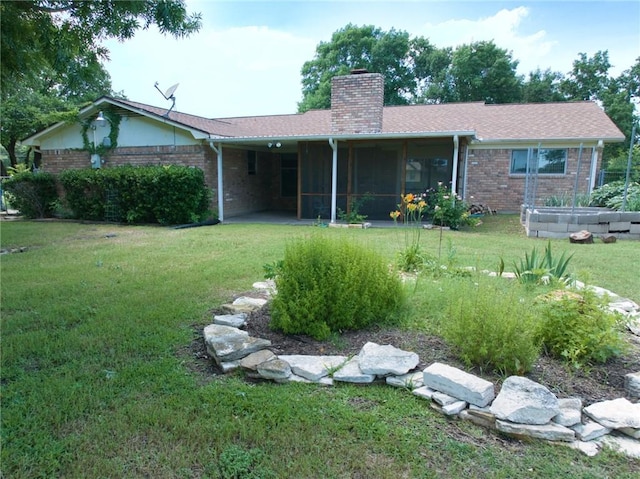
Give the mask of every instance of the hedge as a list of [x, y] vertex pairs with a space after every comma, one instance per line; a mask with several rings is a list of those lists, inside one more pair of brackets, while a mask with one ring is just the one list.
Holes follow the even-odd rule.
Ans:
[[38, 218], [51, 217], [53, 214], [55, 203], [58, 197], [55, 178], [53, 175], [43, 172], [38, 172], [34, 173], [26, 171], [14, 175], [3, 182], [3, 187], [8, 194], [8, 199], [12, 207], [16, 209], [24, 216], [28, 218]]
[[132, 223], [145, 223], [176, 224], [197, 222], [207, 218], [209, 211], [209, 192], [204, 180], [204, 173], [198, 168], [170, 165], [164, 166], [124, 166], [102, 169], [74, 169], [61, 172], [59, 179], [64, 188], [66, 205], [71, 211], [74, 218], [89, 220], [105, 220]]

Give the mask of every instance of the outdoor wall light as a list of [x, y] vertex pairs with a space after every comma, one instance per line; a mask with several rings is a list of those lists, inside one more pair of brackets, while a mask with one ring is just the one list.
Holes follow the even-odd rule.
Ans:
[[280, 148], [282, 146], [281, 142], [277, 141], [279, 142], [269, 142], [268, 144], [268, 148], [272, 148], [274, 147], [276, 148]]

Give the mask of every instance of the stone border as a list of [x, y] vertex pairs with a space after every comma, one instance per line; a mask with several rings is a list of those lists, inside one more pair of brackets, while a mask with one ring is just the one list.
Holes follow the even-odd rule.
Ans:
[[[604, 447], [610, 447], [630, 457], [640, 458], [640, 372], [627, 374], [625, 378], [625, 388], [635, 402], [622, 398], [592, 404], [584, 408], [580, 398], [557, 398], [548, 388], [524, 377], [512, 376], [505, 380], [497, 396], [494, 383], [451, 366], [435, 362], [422, 371], [413, 371], [419, 362], [417, 354], [386, 345], [367, 343], [355, 357], [340, 356], [276, 355], [268, 349], [271, 344], [268, 340], [251, 337], [244, 329], [250, 313], [263, 307], [269, 301], [263, 297], [244, 296], [222, 306], [227, 314], [214, 315], [213, 323], [204, 328], [204, 340], [208, 353], [224, 373], [240, 369], [250, 378], [269, 380], [279, 383], [300, 382], [329, 386], [342, 382], [360, 384], [369, 384], [382, 381], [391, 386], [407, 389], [413, 394], [428, 401], [431, 407], [444, 415], [470, 421], [474, 424], [518, 438], [526, 437], [542, 439], [571, 446], [589, 456], [594, 456]], [[605, 289], [577, 283], [577, 288], [592, 288], [598, 295], [610, 297], [609, 309], [626, 315], [631, 333], [640, 335], [640, 306]], [[253, 284], [258, 295], [269, 297], [275, 293], [275, 282], [267, 281]]]

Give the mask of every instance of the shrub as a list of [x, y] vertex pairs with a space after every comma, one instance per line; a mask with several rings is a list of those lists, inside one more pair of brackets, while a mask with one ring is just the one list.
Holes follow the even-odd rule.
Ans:
[[399, 218], [401, 219], [404, 232], [404, 240], [403, 249], [398, 252], [398, 258], [397, 265], [401, 271], [408, 272], [419, 271], [423, 266], [428, 255], [422, 251], [420, 240], [422, 225], [423, 213], [428, 206], [422, 197], [411, 193], [401, 196], [401, 203], [397, 205], [398, 209], [389, 213], [397, 227]]
[[[315, 235], [305, 240], [299, 240], [287, 245], [282, 263], [276, 263], [276, 284], [278, 293], [271, 302], [272, 328], [288, 334], [305, 334], [319, 340], [326, 340], [332, 333], [365, 328], [377, 322], [388, 322], [395, 318], [405, 300], [401, 282], [379, 255], [359, 245], [345, 239], [335, 239], [322, 235]], [[267, 269], [272, 271], [274, 266], [270, 265]]]
[[77, 169], [63, 171], [60, 175], [60, 180], [65, 190], [67, 204], [76, 218], [92, 220], [103, 220], [124, 221], [128, 223], [147, 223], [174, 224], [195, 222], [205, 218], [208, 212], [209, 200], [209, 193], [204, 181], [204, 174], [201, 169], [178, 166], [122, 166], [108, 169]]
[[[591, 204], [594, 206], [605, 207], [620, 211], [623, 202], [625, 181], [616, 181], [607, 184], [593, 191], [591, 198]], [[627, 194], [627, 202], [625, 206], [625, 211], [640, 211], [640, 183], [632, 182], [628, 185]]]
[[627, 347], [621, 334], [622, 326], [622, 316], [606, 311], [606, 302], [590, 290], [583, 290], [579, 292], [563, 291], [548, 294], [540, 298], [544, 306], [541, 315], [542, 319], [539, 336], [546, 351], [551, 355], [566, 361], [573, 367], [577, 369], [587, 364], [595, 362], [603, 363], [612, 357], [622, 354]]
[[[537, 331], [536, 327], [537, 321], [531, 305], [517, 297], [517, 289], [512, 286], [506, 291], [500, 288], [498, 284], [485, 279], [481, 282], [461, 281], [455, 298], [451, 298], [447, 310], [447, 315], [443, 323], [443, 335], [446, 341], [455, 347], [462, 360], [469, 366], [475, 366], [489, 370], [494, 370], [506, 375], [513, 374], [522, 374], [529, 371], [538, 357], [540, 348], [536, 335]], [[509, 285], [499, 285], [504, 288]]]
[[52, 216], [55, 203], [58, 197], [56, 186], [55, 177], [49, 173], [41, 172], [32, 173], [28, 171], [24, 171], [15, 174], [8, 179], [4, 181], [3, 186], [8, 194], [11, 205], [21, 212], [21, 214], [28, 218], [42, 218]]
[[440, 184], [437, 189], [431, 189], [427, 190], [425, 196], [428, 207], [427, 215], [431, 218], [434, 225], [450, 227], [452, 229], [456, 230], [465, 225], [476, 225], [478, 220], [470, 216], [468, 204], [458, 196], [452, 193], [450, 189]]

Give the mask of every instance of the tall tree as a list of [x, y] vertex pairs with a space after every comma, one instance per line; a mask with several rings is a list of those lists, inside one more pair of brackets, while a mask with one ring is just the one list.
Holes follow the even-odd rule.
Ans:
[[410, 58], [417, 85], [415, 101], [419, 103], [435, 103], [444, 98], [448, 98], [452, 96], [451, 90], [453, 86], [450, 82], [450, 77], [447, 73], [452, 61], [453, 50], [449, 47], [445, 48], [437, 48], [426, 39], [422, 37], [418, 37], [411, 40], [410, 45]]
[[499, 48], [491, 41], [482, 41], [458, 47], [453, 53], [449, 74], [453, 86], [449, 92], [449, 96], [442, 101], [484, 101], [488, 103], [510, 103], [520, 101], [522, 94], [521, 90], [522, 78], [515, 73], [519, 61], [512, 59], [511, 53]]
[[100, 44], [105, 38], [129, 39], [141, 28], [146, 29], [155, 23], [162, 33], [182, 37], [198, 30], [200, 26], [200, 14], [187, 14], [183, 0], [154, 0], [132, 1], [103, 0], [99, 1], [77, 0], [35, 0], [15, 1], [3, 0], [0, 4], [0, 55], [2, 59], [0, 66], [0, 120], [3, 125], [1, 141], [8, 153], [12, 166], [17, 163], [16, 146], [18, 140], [76, 111], [79, 104], [111, 92], [110, 78], [102, 63], [108, 56], [108, 51]]
[[602, 94], [607, 88], [610, 82], [609, 71], [611, 67], [608, 56], [608, 51], [597, 51], [590, 59], [585, 53], [579, 53], [579, 58], [573, 62], [573, 66], [572, 70], [562, 83], [561, 88], [566, 97], [572, 100], [599, 100]]
[[352, 69], [366, 69], [372, 72], [382, 73], [385, 77], [384, 102], [389, 105], [407, 104], [415, 89], [415, 80], [407, 62], [409, 47], [409, 37], [407, 32], [392, 29], [387, 33], [378, 28], [370, 25], [361, 27], [349, 24], [333, 34], [330, 42], [322, 42], [317, 46], [314, 59], [304, 63], [302, 70], [302, 86], [303, 98], [297, 108], [301, 112], [311, 109], [325, 109], [330, 107], [331, 79], [335, 76], [349, 73]]
[[522, 90], [522, 101], [526, 103], [540, 103], [566, 101], [560, 89], [562, 81], [564, 77], [561, 73], [552, 71], [549, 68], [544, 71], [537, 69], [529, 74], [528, 80], [523, 83]]

